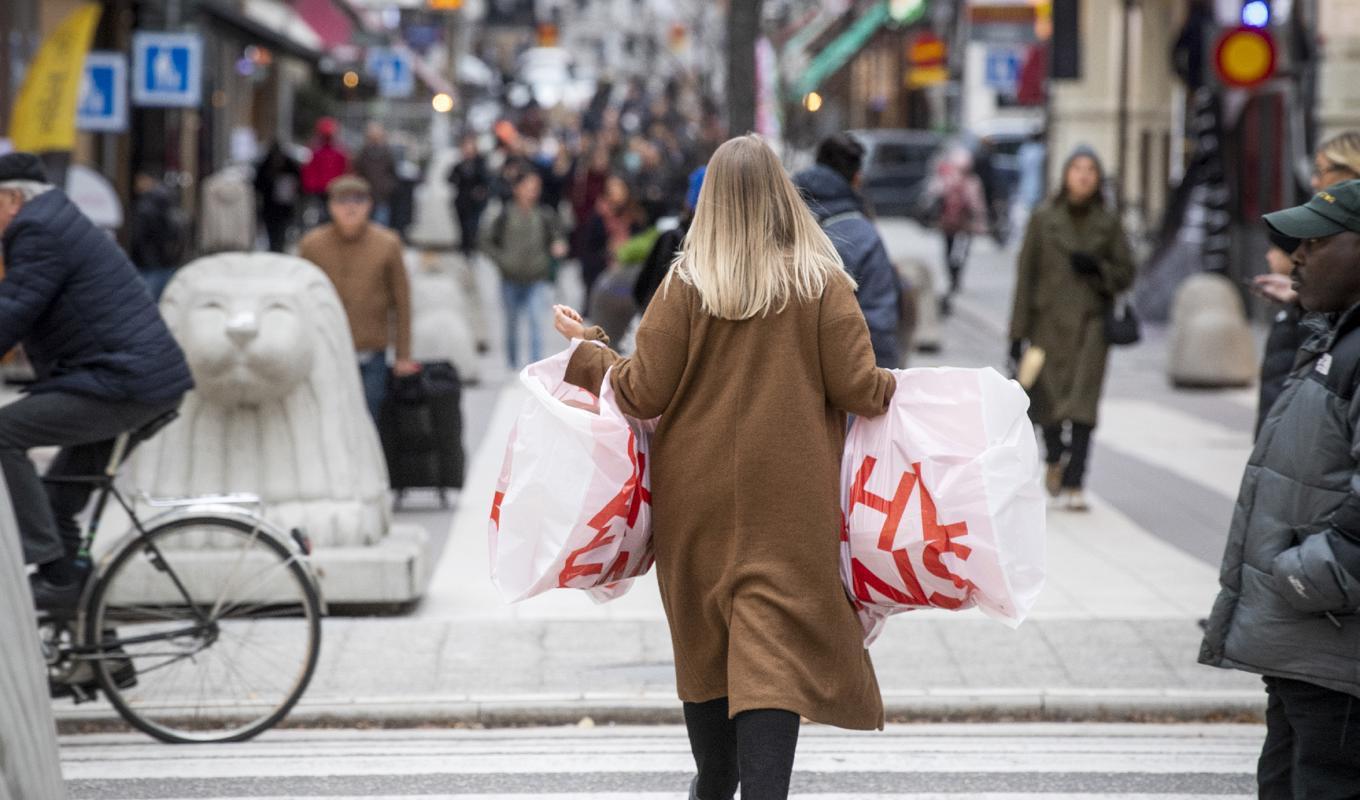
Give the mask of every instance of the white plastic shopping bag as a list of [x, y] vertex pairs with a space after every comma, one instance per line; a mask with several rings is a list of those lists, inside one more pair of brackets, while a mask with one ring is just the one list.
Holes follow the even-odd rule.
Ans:
[[866, 643], [875, 640], [888, 616], [921, 607], [960, 609], [974, 606], [1012, 627], [1020, 625], [1042, 589], [1045, 571], [1046, 500], [1040, 485], [1040, 466], [1032, 424], [1027, 416], [1028, 398], [1020, 387], [992, 369], [929, 368], [894, 371], [898, 385], [887, 412], [880, 417], [856, 419], [848, 435], [842, 463], [842, 577], [864, 627]]
[[525, 367], [519, 377], [529, 393], [509, 439], [491, 512], [489, 538], [491, 578], [508, 602], [516, 602], [555, 588], [587, 589], [598, 603], [624, 595], [634, 578], [646, 573], [652, 565], [650, 483], [648, 441], [655, 422], [639, 422], [620, 413], [607, 374], [598, 397], [562, 380], [575, 348], [599, 345], [578, 340], [567, 351]]

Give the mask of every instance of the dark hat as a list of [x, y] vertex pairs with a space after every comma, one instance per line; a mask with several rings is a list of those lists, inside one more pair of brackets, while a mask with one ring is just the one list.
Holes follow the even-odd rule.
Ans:
[[1347, 231], [1360, 233], [1360, 180], [1348, 180], [1329, 187], [1316, 193], [1308, 202], [1303, 205], [1266, 214], [1263, 218], [1271, 231], [1271, 242], [1287, 251], [1293, 251], [1302, 240], [1328, 237]]
[[0, 182], [15, 181], [30, 181], [38, 183], [48, 183], [48, 175], [40, 158], [34, 154], [23, 152], [13, 152], [0, 156]]
[[345, 194], [360, 194], [368, 196], [372, 195], [371, 188], [368, 182], [359, 176], [351, 174], [346, 174], [333, 179], [326, 188], [327, 198], [333, 198]]

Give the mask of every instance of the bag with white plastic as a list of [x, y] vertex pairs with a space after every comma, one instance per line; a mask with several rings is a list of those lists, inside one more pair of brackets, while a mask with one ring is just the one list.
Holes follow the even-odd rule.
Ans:
[[1046, 499], [1040, 485], [1040, 464], [1025, 391], [992, 369], [927, 368], [894, 371], [898, 387], [885, 415], [856, 419], [848, 435], [842, 463], [842, 578], [863, 625], [867, 644], [875, 640], [888, 616], [926, 606], [953, 610], [974, 607], [1014, 628], [1019, 625], [1032, 607], [1045, 581]]
[[567, 366], [577, 347], [600, 345], [577, 340], [567, 351], [527, 366], [518, 377], [529, 392], [509, 439], [491, 511], [489, 536], [491, 578], [508, 602], [520, 601], [554, 588], [587, 589], [594, 600], [604, 602], [620, 597], [631, 587], [631, 579], [646, 573], [654, 561], [651, 538], [649, 439], [656, 424], [632, 419], [619, 410], [607, 373], [598, 396], [563, 381]]

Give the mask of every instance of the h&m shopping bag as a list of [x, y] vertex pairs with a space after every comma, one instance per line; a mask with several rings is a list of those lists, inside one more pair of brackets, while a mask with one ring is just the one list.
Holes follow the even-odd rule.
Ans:
[[562, 380], [575, 348], [600, 345], [578, 340], [564, 352], [525, 367], [519, 378], [529, 392], [509, 439], [491, 512], [489, 539], [491, 578], [508, 602], [520, 601], [554, 588], [587, 589], [598, 603], [624, 595], [634, 578], [646, 573], [653, 563], [648, 442], [656, 424], [627, 418], [619, 409], [607, 374], [598, 396]]
[[885, 415], [856, 419], [848, 436], [842, 464], [842, 578], [864, 626], [866, 642], [873, 642], [890, 615], [926, 606], [954, 610], [973, 606], [1013, 627], [1022, 623], [1044, 583], [1046, 500], [1040, 486], [1040, 464], [1025, 391], [992, 369], [931, 368], [894, 371], [898, 387]]

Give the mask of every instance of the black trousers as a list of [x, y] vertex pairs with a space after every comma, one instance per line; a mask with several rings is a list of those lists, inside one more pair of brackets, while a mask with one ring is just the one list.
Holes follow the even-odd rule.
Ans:
[[1082, 423], [1070, 422], [1070, 436], [1065, 437], [1063, 425], [1046, 426], [1042, 428], [1046, 451], [1045, 460], [1048, 465], [1060, 464], [1066, 455], [1067, 461], [1063, 471], [1062, 488], [1079, 489], [1083, 487], [1088, 464], [1093, 427]]
[[943, 233], [945, 263], [949, 279], [949, 294], [955, 294], [961, 289], [962, 275], [967, 260], [971, 242], [971, 235], [967, 233], [961, 233], [955, 234]]
[[727, 697], [708, 702], [684, 704], [684, 716], [698, 772], [695, 788], [698, 800], [732, 800], [739, 783], [742, 791], [742, 800], [783, 800], [787, 799], [799, 731], [800, 717], [791, 711], [768, 709], [745, 711], [730, 720]]
[[112, 402], [64, 392], [33, 393], [0, 409], [0, 464], [13, 505], [27, 563], [42, 564], [76, 556], [80, 542], [80, 528], [75, 518], [84, 508], [93, 488], [87, 485], [44, 485], [27, 453], [30, 448], [55, 445], [63, 446], [47, 470], [47, 475], [99, 475], [107, 465], [116, 436], [139, 427], [178, 406], [179, 400], [165, 403]]
[[1266, 713], [1267, 734], [1258, 765], [1259, 797], [1263, 800], [1340, 800], [1360, 797], [1360, 697], [1295, 680], [1273, 677], [1264, 677], [1269, 702]]

